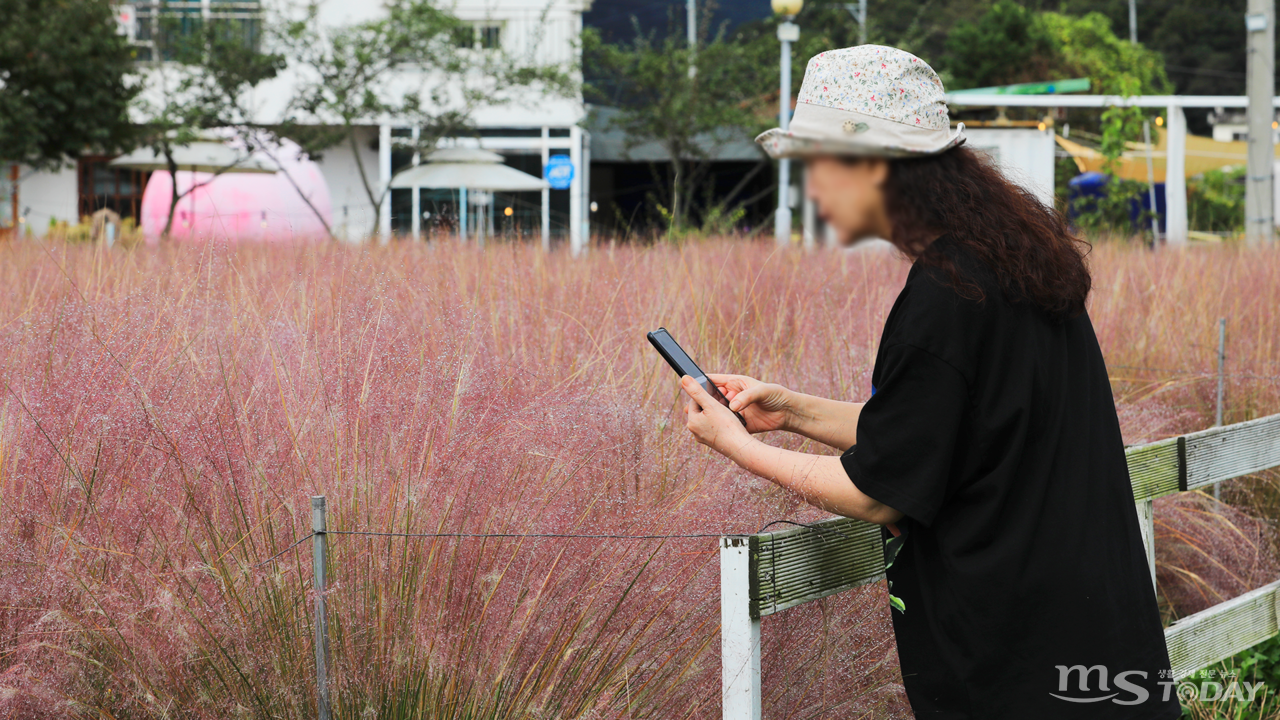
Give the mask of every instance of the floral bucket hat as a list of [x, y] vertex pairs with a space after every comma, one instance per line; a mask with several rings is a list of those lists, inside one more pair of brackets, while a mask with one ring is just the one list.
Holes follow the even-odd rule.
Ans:
[[889, 157], [913, 157], [940, 153], [965, 142], [963, 122], [952, 131], [942, 83], [932, 67], [917, 57], [900, 49], [875, 45], [862, 45], [820, 53], [809, 60], [788, 131], [774, 127], [755, 138], [772, 158], [801, 157], [823, 154]]

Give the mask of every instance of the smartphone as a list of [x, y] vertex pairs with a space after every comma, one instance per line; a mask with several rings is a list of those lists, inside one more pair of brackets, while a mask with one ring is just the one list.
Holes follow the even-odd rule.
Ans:
[[[665, 328], [661, 327], [657, 330], [647, 333], [648, 340], [675, 371], [678, 376], [688, 375], [701, 385], [706, 392], [726, 407], [730, 406], [729, 402], [715, 385], [680, 346]], [[746, 422], [740, 413], [734, 413], [745, 427]]]

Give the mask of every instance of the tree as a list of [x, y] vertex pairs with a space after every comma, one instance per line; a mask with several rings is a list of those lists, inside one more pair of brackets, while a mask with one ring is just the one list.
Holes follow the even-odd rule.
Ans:
[[1061, 71], [1063, 63], [1058, 44], [1040, 15], [1010, 0], [1000, 0], [975, 21], [965, 19], [958, 22], [945, 41], [946, 54], [942, 68], [950, 72], [950, 89], [972, 88], [1053, 79]]
[[[1246, 31], [1242, 18], [1246, 13], [1246, 0], [1230, 0], [1206, 3], [1201, 0], [1143, 0], [1137, 7], [1137, 34], [1139, 42], [1162, 55], [1175, 93], [1199, 95], [1245, 94], [1246, 55], [1244, 51]], [[1128, 37], [1128, 0], [1064, 0], [1059, 11], [1080, 17], [1095, 11], [1105, 15], [1120, 35]]]
[[[525, 89], [524, 98], [539, 98], [551, 94], [568, 94], [574, 90], [573, 68], [538, 63], [531, 57], [519, 58], [503, 47], [460, 47], [460, 37], [472, 37], [473, 27], [437, 6], [433, 0], [393, 0], [387, 4], [387, 17], [335, 29], [322, 26], [314, 2], [302, 17], [287, 24], [280, 38], [291, 60], [304, 75], [303, 84], [291, 106], [290, 116], [277, 130], [295, 139], [305, 150], [318, 151], [342, 142], [350, 143], [364, 190], [377, 212], [391, 188], [376, 186], [358, 151], [356, 129], [360, 124], [378, 122], [381, 118], [394, 117], [421, 129], [414, 150], [432, 151], [441, 139], [472, 133], [471, 115], [480, 106], [523, 101], [512, 91]], [[377, 220], [370, 233], [377, 234]], [[535, 37], [529, 47], [539, 45]]]
[[[205, 130], [222, 127], [249, 127], [253, 122], [241, 98], [259, 84], [275, 76], [284, 66], [284, 56], [263, 52], [246, 40], [239, 21], [234, 19], [208, 19], [188, 32], [182, 32], [178, 17], [164, 13], [161, 7], [161, 53], [172, 61], [146, 70], [150, 91], [139, 100], [139, 108], [147, 118], [144, 143], [165, 158], [171, 178], [171, 201], [162, 237], [170, 234], [175, 213], [181, 199], [235, 166], [229, 166], [213, 173], [213, 177], [179, 192], [177, 181], [179, 166], [175, 160], [176, 149], [200, 139]], [[255, 149], [250, 135], [242, 149], [241, 160], [247, 159]]]
[[1110, 20], [1100, 13], [1089, 13], [1082, 18], [1058, 13], [1042, 13], [1040, 17], [1053, 40], [1065, 72], [1090, 77], [1095, 92], [1111, 94], [1164, 94], [1174, 90], [1168, 80], [1160, 53], [1118, 37], [1113, 31]]
[[117, 35], [111, 4], [105, 0], [0, 0], [0, 129], [0, 158], [39, 168], [55, 166], [88, 152], [116, 150], [130, 145], [134, 135], [126, 110], [139, 88], [128, 79], [132, 68], [132, 54], [124, 38]]
[[[683, 34], [670, 30], [660, 38], [655, 32], [643, 33], [637, 25], [635, 38], [625, 43], [605, 43], [592, 28], [583, 32], [583, 62], [598, 78], [585, 89], [588, 98], [618, 108], [606, 126], [624, 131], [626, 138], [624, 148], [627, 154], [643, 143], [655, 142], [661, 146], [668, 161], [667, 177], [663, 179], [657, 163], [649, 163], [662, 193], [655, 204], [671, 233], [691, 226], [693, 199], [709, 169], [715, 148], [763, 129], [761, 111], [766, 103], [753, 92], [759, 87], [758, 70], [746, 45], [726, 39], [722, 32], [710, 37], [704, 26], [703, 41], [692, 53]], [[761, 164], [724, 198], [707, 201], [702, 220], [720, 221], [734, 214], [730, 204], [753, 175], [769, 165], [762, 156]]]

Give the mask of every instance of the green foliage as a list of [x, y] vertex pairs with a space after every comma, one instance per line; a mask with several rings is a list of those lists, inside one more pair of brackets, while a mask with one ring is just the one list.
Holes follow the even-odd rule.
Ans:
[[1160, 54], [1116, 36], [1107, 17], [1101, 13], [1091, 12], [1079, 17], [1055, 12], [1035, 12], [1011, 0], [999, 0], [976, 20], [960, 19], [947, 38], [944, 53], [936, 62], [940, 69], [949, 72], [953, 88], [974, 87], [1073, 77], [1089, 77], [1095, 92], [1110, 94], [1160, 94], [1171, 90]]
[[1234, 656], [1223, 664], [1229, 667], [1233, 667], [1243, 674], [1248, 674], [1258, 679], [1265, 681], [1273, 687], [1280, 687], [1280, 635], [1277, 635]]
[[1247, 168], [1239, 167], [1207, 171], [1188, 182], [1188, 206], [1189, 224], [1192, 229], [1207, 231], [1243, 232], [1245, 181]]
[[139, 90], [128, 78], [133, 66], [130, 49], [122, 37], [116, 34], [111, 4], [105, 0], [0, 0], [0, 119], [0, 158], [42, 168], [52, 167], [91, 151], [108, 152], [131, 145], [134, 133], [127, 114], [128, 105]]
[[[1161, 54], [1170, 71], [1172, 94], [1244, 94], [1246, 53], [1242, 52], [1245, 39], [1245, 29], [1240, 19], [1246, 14], [1246, 0], [1218, 0], [1211, 4], [1198, 0], [1142, 0], [1138, 5], [1138, 40], [1144, 46]], [[1119, 35], [1128, 39], [1128, 0], [1063, 0], [1057, 9], [1064, 13], [1080, 16], [1093, 12], [1103, 13]]]
[[1040, 15], [1011, 0], [1000, 0], [976, 21], [964, 19], [958, 22], [946, 41], [945, 69], [950, 72], [953, 89], [981, 87], [1051, 79], [1061, 76], [1063, 61], [1058, 40]]
[[1159, 53], [1148, 49], [1140, 44], [1135, 45], [1116, 36], [1107, 17], [1095, 12], [1079, 17], [1049, 12], [1040, 16], [1047, 30], [1053, 37], [1069, 76], [1085, 76], [1090, 78], [1094, 92], [1106, 94], [1165, 94], [1173, 89], [1166, 76], [1163, 60]]
[[1055, 160], [1054, 171], [1055, 205], [1059, 211], [1065, 214], [1068, 210], [1069, 192], [1069, 182], [1081, 173], [1074, 159], [1069, 157], [1059, 157]]
[[[690, 212], [695, 194], [710, 168], [709, 161], [718, 147], [754, 133], [762, 124], [758, 110], [763, 104], [750, 95], [750, 88], [757, 86], [760, 70], [747, 46], [724, 38], [723, 32], [709, 37], [705, 29], [696, 51], [688, 47], [687, 39], [673, 31], [661, 36], [654, 32], [644, 33], [637, 25], [635, 38], [628, 43], [608, 44], [590, 27], [583, 34], [583, 65], [590, 67], [598, 79], [583, 88], [587, 100], [616, 106], [619, 110], [605, 123], [607, 128], [622, 130], [626, 136], [624, 151], [629, 153], [643, 143], [658, 143], [669, 161], [665, 178], [656, 163], [649, 163], [661, 192], [653, 206], [670, 233], [694, 228]], [[702, 223], [717, 226], [734, 215], [735, 208], [711, 203]]]
[[1275, 717], [1275, 689], [1280, 687], [1280, 636], [1273, 637], [1241, 652], [1203, 671], [1204, 679], [1214, 681], [1224, 686], [1231, 682], [1238, 682], [1247, 695], [1244, 683], [1264, 683], [1252, 702], [1240, 702], [1237, 698], [1214, 701], [1193, 701], [1184, 711], [1184, 717], [1230, 720], [1266, 720]]

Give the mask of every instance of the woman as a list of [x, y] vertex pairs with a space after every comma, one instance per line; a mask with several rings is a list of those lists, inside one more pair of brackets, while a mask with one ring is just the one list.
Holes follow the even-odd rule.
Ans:
[[[861, 46], [819, 54], [808, 65], [790, 130], [771, 130], [756, 138], [772, 156], [805, 158], [807, 192], [846, 245], [865, 237], [886, 237], [914, 263], [885, 323], [866, 403], [850, 403], [813, 397], [739, 375], [711, 375], [747, 426], [685, 376], [687, 428], [701, 441], [744, 468], [799, 494], [821, 509], [883, 525], [895, 633], [906, 692], [917, 718], [1034, 720], [1061, 718], [1158, 720], [1180, 717], [1107, 372], [1085, 305], [1091, 281], [1083, 256], [1088, 246], [1071, 236], [1061, 217], [964, 146], [963, 125], [952, 131], [939, 78], [921, 59], [891, 47]], [[811, 455], [770, 447], [752, 435], [773, 430], [789, 430], [845, 451], [840, 457]]]

